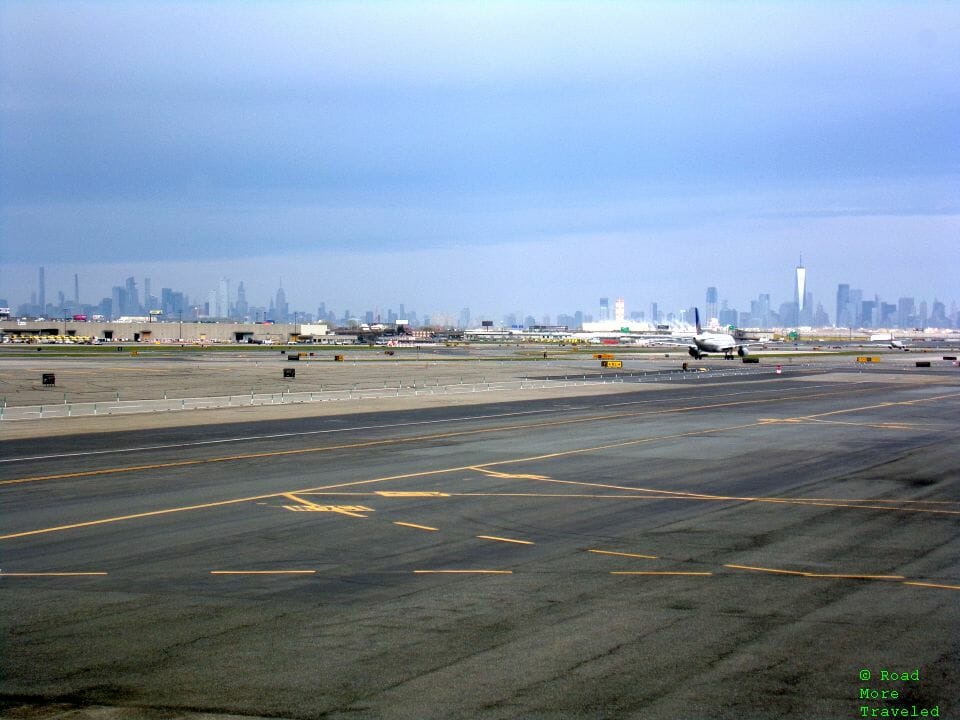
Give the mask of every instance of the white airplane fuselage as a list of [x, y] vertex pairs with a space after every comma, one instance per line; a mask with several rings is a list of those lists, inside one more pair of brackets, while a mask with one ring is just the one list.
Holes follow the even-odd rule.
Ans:
[[688, 353], [697, 360], [708, 354], [723, 354], [725, 358], [732, 359], [735, 354], [744, 357], [749, 354], [747, 346], [739, 342], [731, 334], [703, 332], [700, 323], [699, 309], [695, 308], [696, 333], [693, 337], [693, 345], [688, 346]]
[[697, 359], [708, 354], [721, 354], [730, 359], [736, 354], [742, 357], [748, 354], [748, 350], [743, 344], [739, 343], [730, 334], [700, 333], [693, 337], [693, 345], [689, 346], [688, 351], [691, 356]]

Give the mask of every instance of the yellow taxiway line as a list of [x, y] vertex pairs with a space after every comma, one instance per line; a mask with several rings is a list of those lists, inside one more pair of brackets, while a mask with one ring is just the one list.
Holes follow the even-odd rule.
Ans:
[[97, 576], [107, 576], [108, 572], [0, 572], [0, 577], [74, 577]]
[[510, 570], [469, 569], [465, 570], [453, 570], [442, 569], [438, 570], [414, 570], [413, 574], [482, 574], [505, 575], [510, 575], [514, 572]]
[[317, 570], [261, 570], [239, 571], [214, 570], [209, 572], [212, 575], [302, 575], [315, 574]]
[[[257, 452], [138, 465], [17, 478], [0, 481], [0, 486], [63, 479], [70, 479], [122, 473], [174, 468], [238, 461], [301, 455], [339, 450], [431, 441], [435, 440], [501, 432], [519, 431], [636, 417], [701, 411], [738, 406], [764, 404], [794, 400], [807, 400], [826, 396], [845, 395], [860, 390], [837, 391], [770, 398], [757, 398], [651, 410], [633, 411], [524, 424], [516, 424], [441, 433], [315, 447]], [[945, 395], [908, 401], [842, 409], [804, 417], [808, 419], [849, 412], [925, 402], [960, 396], [957, 392]], [[758, 421], [738, 427], [752, 427], [763, 423]], [[696, 433], [686, 433], [676, 436], [681, 437], [710, 431], [710, 429]], [[483, 464], [477, 467], [489, 468], [492, 464]], [[617, 447], [623, 444], [617, 443], [604, 447]]]
[[605, 555], [627, 557], [645, 559], [658, 559], [658, 556], [630, 553], [624, 552], [608, 551], [596, 549], [590, 549], [586, 552]]
[[[238, 504], [308, 493], [473, 470], [484, 472], [491, 467], [540, 461], [695, 436], [699, 436], [755, 427], [761, 423], [753, 422], [635, 439], [588, 447], [479, 464], [415, 472], [303, 489], [258, 495], [105, 518], [1, 535], [0, 540], [5, 540], [151, 517]], [[937, 514], [960, 515], [960, 511], [850, 504], [846, 502], [813, 502], [800, 498], [773, 498], [726, 496], [686, 492], [679, 492], [605, 484], [543, 478], [531, 482], [544, 482], [609, 489], [633, 493], [654, 493], [661, 497], [676, 497], [714, 501], [777, 503], [831, 507], [842, 507]], [[82, 477], [144, 469], [213, 463], [231, 460], [293, 455], [338, 449], [466, 435], [532, 427], [520, 425], [458, 432], [319, 448], [256, 453], [203, 460], [192, 460], [143, 466], [125, 467], [5, 481], [1, 484], [70, 477]], [[830, 414], [959, 397], [960, 392], [930, 398], [834, 411]], [[707, 408], [765, 402], [771, 400], [751, 400], [690, 407], [655, 412], [676, 412]], [[539, 426], [568, 424], [586, 420], [570, 420], [545, 423]], [[629, 417], [652, 412], [624, 413]], [[815, 396], [798, 396], [808, 399]]]
[[482, 539], [501, 542], [518, 544], [527, 545], [533, 545], [536, 544], [532, 541], [515, 539], [493, 536], [481, 535], [476, 538]]
[[395, 525], [428, 531], [438, 532], [440, 530], [437, 528], [428, 526], [405, 522], [398, 521], [394, 521], [393, 524]]
[[613, 571], [608, 574], [615, 575], [657, 576], [713, 576], [713, 572], [673, 571]]
[[952, 585], [931, 583], [915, 581], [903, 581], [902, 584], [907, 585], [922, 587], [945, 589], [956, 590], [960, 591], [960, 585]]

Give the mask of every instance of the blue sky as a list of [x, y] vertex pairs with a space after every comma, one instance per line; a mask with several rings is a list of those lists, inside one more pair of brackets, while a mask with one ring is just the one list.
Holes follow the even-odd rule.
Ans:
[[832, 314], [836, 283], [845, 281], [892, 302], [900, 295], [955, 300], [960, 255], [960, 5], [953, 3], [437, 2], [13, 2], [0, 4], [0, 296], [20, 303], [36, 288], [36, 265], [46, 265], [48, 291], [72, 291], [73, 272], [80, 272], [82, 300], [96, 301], [129, 274], [203, 298], [221, 276], [245, 281], [251, 301], [265, 303], [281, 279], [293, 306], [312, 310], [321, 300], [340, 310], [413, 306], [423, 314], [472, 307], [475, 315], [593, 310], [599, 296], [625, 297], [628, 311], [657, 302], [670, 311], [701, 302], [708, 284], [741, 310], [761, 291], [789, 301], [793, 268], [802, 250], [811, 288]]

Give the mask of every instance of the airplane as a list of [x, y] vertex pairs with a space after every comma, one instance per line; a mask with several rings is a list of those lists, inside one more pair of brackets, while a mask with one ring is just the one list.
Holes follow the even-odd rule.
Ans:
[[872, 342], [885, 343], [888, 348], [894, 350], [910, 351], [910, 347], [902, 340], [898, 340], [894, 338], [893, 334], [881, 333], [880, 334], [870, 335], [870, 341]]
[[704, 333], [701, 327], [698, 308], [695, 308], [696, 333], [693, 337], [693, 345], [688, 346], [688, 351], [691, 356], [698, 360], [709, 353], [717, 354], [722, 353], [726, 359], [732, 359], [735, 353], [743, 358], [750, 353], [746, 345], [737, 341], [732, 335], [724, 333]]

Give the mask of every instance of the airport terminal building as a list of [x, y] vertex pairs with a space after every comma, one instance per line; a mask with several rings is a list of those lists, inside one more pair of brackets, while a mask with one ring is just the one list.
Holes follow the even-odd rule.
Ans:
[[152, 322], [147, 319], [127, 321], [31, 320], [0, 320], [0, 333], [10, 342], [63, 342], [86, 343], [113, 342], [170, 343], [285, 343], [320, 339], [330, 335], [327, 324], [203, 322]]

